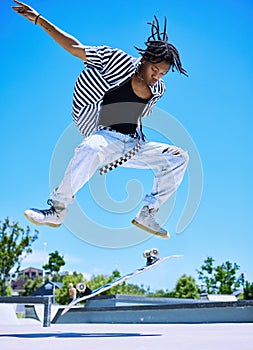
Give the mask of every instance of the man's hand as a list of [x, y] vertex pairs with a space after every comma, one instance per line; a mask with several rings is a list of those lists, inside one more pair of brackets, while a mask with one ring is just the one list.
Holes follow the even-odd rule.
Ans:
[[22, 16], [26, 18], [30, 21], [34, 23], [35, 23], [36, 18], [39, 16], [39, 13], [31, 7], [23, 3], [16, 0], [14, 0], [15, 3], [19, 5], [20, 6], [12, 6], [12, 9], [16, 12]]
[[38, 12], [31, 7], [19, 1], [15, 0], [13, 1], [20, 6], [13, 6], [12, 9], [19, 14], [35, 24], [37, 24], [50, 36], [61, 46], [67, 51], [73, 55], [81, 59], [86, 62], [86, 55], [84, 45], [81, 43], [74, 37], [70, 35], [54, 25], [53, 23], [49, 22], [46, 18], [41, 16]]

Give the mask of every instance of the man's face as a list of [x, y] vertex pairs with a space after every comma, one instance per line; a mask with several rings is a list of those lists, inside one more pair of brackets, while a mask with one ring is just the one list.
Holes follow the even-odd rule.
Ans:
[[139, 72], [141, 76], [147, 85], [152, 86], [168, 72], [170, 68], [170, 64], [168, 62], [164, 61], [163, 61], [159, 63], [151, 63], [143, 59], [140, 67]]

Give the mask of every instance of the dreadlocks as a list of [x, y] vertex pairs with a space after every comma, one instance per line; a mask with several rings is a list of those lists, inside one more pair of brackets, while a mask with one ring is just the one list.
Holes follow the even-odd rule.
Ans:
[[156, 16], [154, 16], [154, 20], [152, 22], [148, 22], [149, 25], [151, 25], [151, 34], [145, 43], [147, 49], [142, 49], [135, 47], [145, 60], [151, 63], [159, 63], [165, 61], [169, 63], [174, 73], [175, 68], [179, 72], [187, 76], [187, 72], [182, 66], [178, 50], [171, 44], [168, 41], [168, 36], [166, 32], [167, 21], [166, 16], [164, 22], [164, 27], [163, 32], [160, 32], [160, 28], [158, 20]]

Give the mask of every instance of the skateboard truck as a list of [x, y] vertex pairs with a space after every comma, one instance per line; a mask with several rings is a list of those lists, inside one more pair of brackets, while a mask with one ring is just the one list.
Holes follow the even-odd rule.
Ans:
[[157, 248], [153, 248], [149, 250], [145, 250], [143, 253], [144, 258], [148, 259], [146, 261], [146, 266], [149, 266], [155, 263], [159, 258], [158, 259], [159, 252]]
[[81, 282], [79, 282], [78, 284], [77, 282], [76, 288], [77, 290], [81, 295], [82, 296], [88, 295], [92, 293], [92, 291], [85, 283]]

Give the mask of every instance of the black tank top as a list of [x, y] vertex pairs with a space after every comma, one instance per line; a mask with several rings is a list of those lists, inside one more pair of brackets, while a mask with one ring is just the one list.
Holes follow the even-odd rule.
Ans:
[[143, 99], [137, 96], [134, 92], [132, 88], [131, 79], [125, 83], [114, 89], [105, 94], [103, 102], [99, 124], [104, 126], [108, 126], [117, 131], [124, 134], [131, 134], [135, 133], [138, 123], [138, 119], [149, 100], [150, 99]]

